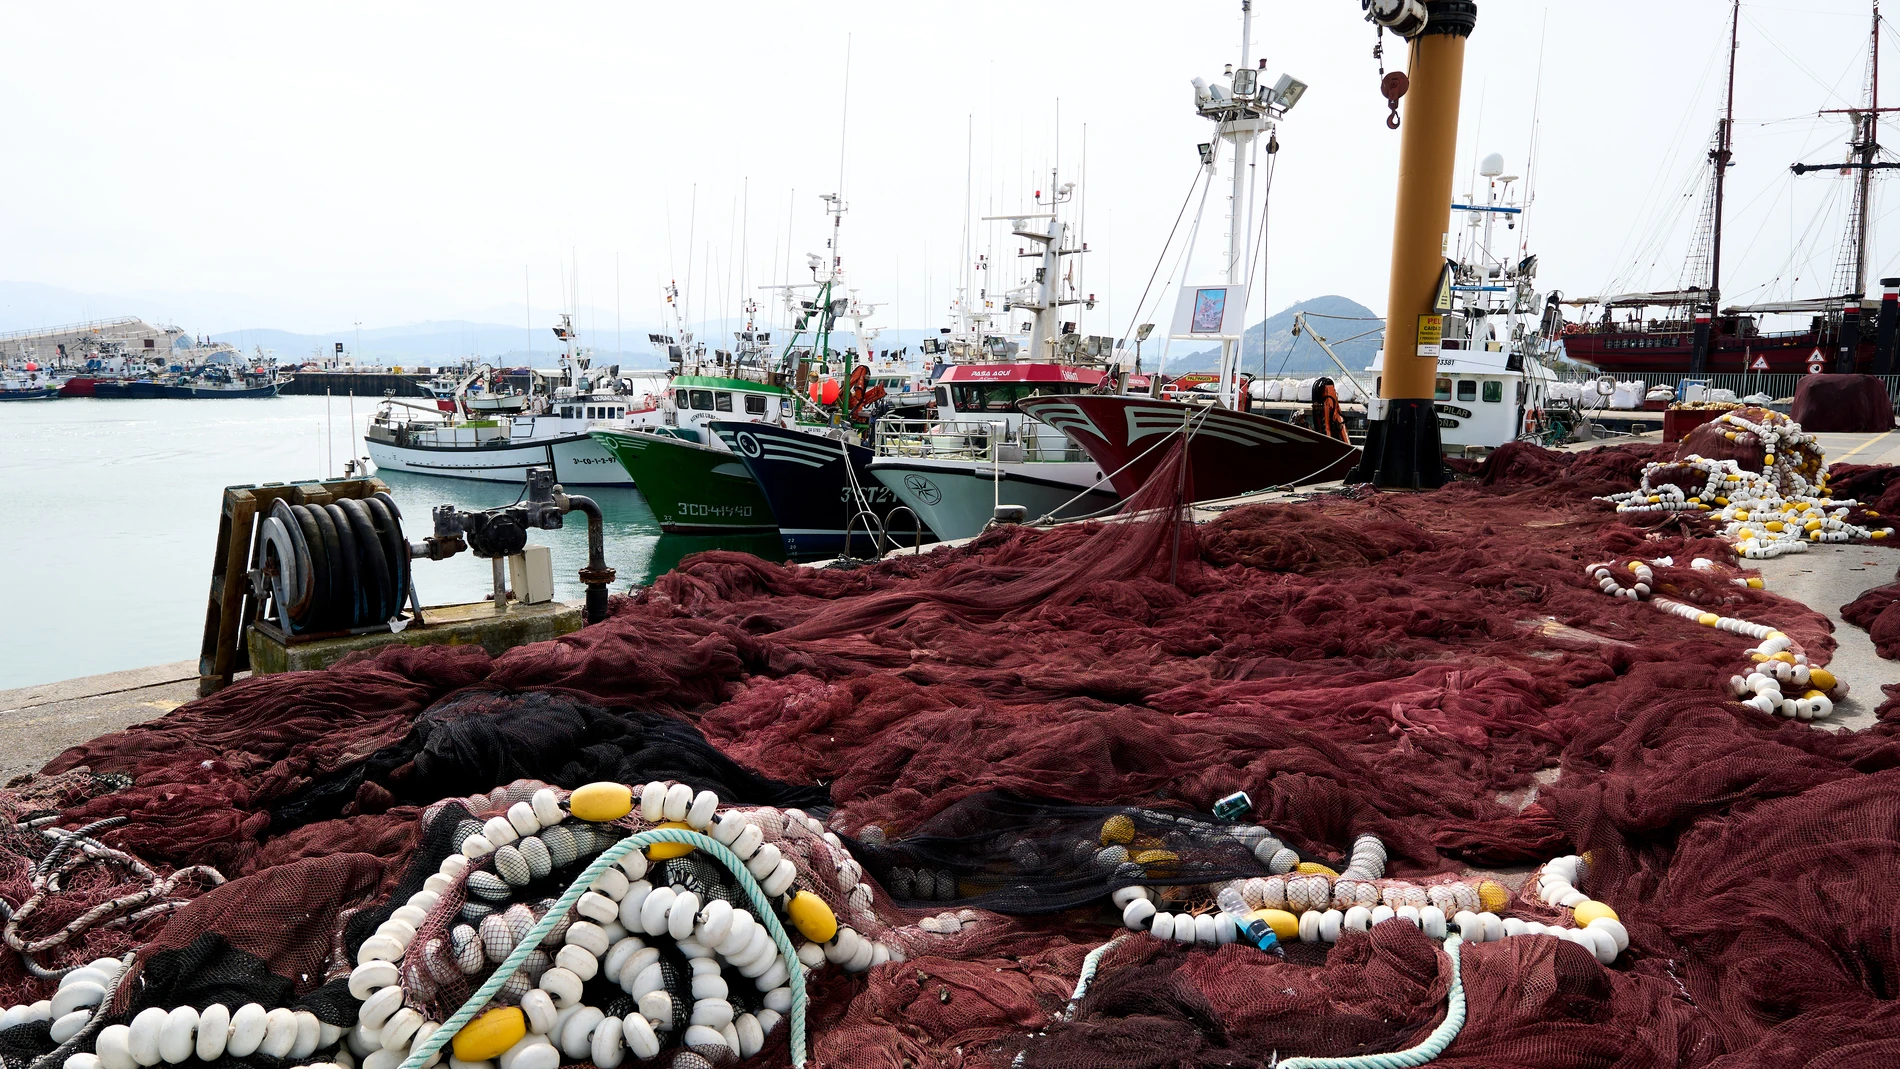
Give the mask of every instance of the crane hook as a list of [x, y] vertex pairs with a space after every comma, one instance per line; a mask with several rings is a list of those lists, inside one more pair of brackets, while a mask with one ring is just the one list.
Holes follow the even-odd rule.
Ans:
[[1399, 103], [1409, 88], [1409, 78], [1404, 71], [1393, 71], [1384, 75], [1380, 84], [1380, 90], [1387, 100], [1391, 111], [1385, 121], [1389, 129], [1397, 130], [1400, 126]]

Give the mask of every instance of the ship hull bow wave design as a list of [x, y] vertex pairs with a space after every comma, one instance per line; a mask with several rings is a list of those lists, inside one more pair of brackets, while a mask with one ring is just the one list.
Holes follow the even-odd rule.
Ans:
[[1113, 395], [1079, 395], [1060, 398], [1030, 398], [1018, 404], [1025, 414], [1064, 431], [1102, 468], [1121, 497], [1131, 497], [1156, 471], [1180, 433], [1188, 434], [1189, 500], [1207, 500], [1238, 495], [1280, 485], [1302, 484], [1344, 477], [1358, 460], [1360, 449], [1303, 427], [1257, 415], [1206, 406]]
[[[744, 464], [765, 495], [789, 555], [797, 560], [836, 556], [844, 551], [847, 530], [853, 531], [852, 549], [863, 553], [874, 549], [873, 532], [857, 514], [866, 508], [883, 524], [901, 499], [870, 474], [871, 450], [861, 445], [847, 444], [807, 431], [758, 423], [717, 421], [709, 424], [723, 442]], [[900, 518], [892, 537], [903, 543], [936, 540], [927, 527], [920, 536], [913, 531], [925, 521]]]

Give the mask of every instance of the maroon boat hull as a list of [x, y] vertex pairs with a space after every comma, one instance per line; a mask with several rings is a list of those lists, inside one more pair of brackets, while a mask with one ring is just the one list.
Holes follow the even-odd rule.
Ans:
[[1104, 470], [1118, 495], [1131, 498], [1172, 452], [1178, 433], [1188, 428], [1188, 500], [1199, 501], [1229, 497], [1280, 485], [1296, 485], [1344, 477], [1357, 462], [1361, 450], [1306, 428], [1258, 415], [1199, 405], [1124, 396], [1083, 394], [1032, 398], [1018, 403], [1023, 412], [1066, 433]]
[[[1579, 331], [1562, 336], [1566, 356], [1609, 373], [1691, 375], [1693, 334], [1685, 330], [1682, 334]], [[1765, 361], [1768, 374], [1807, 374], [1813, 361], [1821, 361], [1823, 371], [1833, 371], [1839, 343], [1813, 332], [1786, 335], [1760, 335], [1744, 337], [1717, 333], [1711, 340], [1706, 374], [1726, 374], [1765, 370], [1754, 366], [1758, 359]], [[1872, 372], [1876, 351], [1874, 338], [1863, 335], [1856, 352], [1856, 372]]]

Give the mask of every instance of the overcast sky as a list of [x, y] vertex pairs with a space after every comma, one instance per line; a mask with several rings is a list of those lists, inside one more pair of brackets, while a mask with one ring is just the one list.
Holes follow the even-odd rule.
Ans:
[[[888, 3], [168, 4], [0, 3], [0, 278], [140, 298], [150, 307], [96, 310], [174, 319], [198, 333], [261, 326], [313, 331], [459, 317], [504, 322], [550, 317], [575, 263], [583, 330], [610, 331], [617, 296], [628, 325], [657, 320], [663, 280], [676, 277], [699, 309], [737, 311], [742, 247], [748, 288], [774, 281], [823, 243], [821, 194], [838, 188], [842, 126], [846, 268], [888, 326], [942, 326], [961, 258], [966, 169], [974, 173], [974, 216], [1022, 209], [1059, 159], [1064, 180], [1084, 182], [1088, 289], [1104, 297], [1084, 331], [1121, 333], [1159, 256], [1211, 126], [1193, 113], [1189, 80], [1240, 60], [1238, 0]], [[1719, 105], [1728, 4], [1721, 0], [1483, 1], [1467, 59], [1458, 173], [1492, 150], [1523, 175], [1536, 111], [1542, 121], [1529, 230], [1543, 285], [1582, 295], [1606, 286], [1675, 286], [1693, 221], [1698, 169]], [[1398, 134], [1385, 129], [1371, 29], [1352, 0], [1256, 0], [1253, 56], [1312, 85], [1281, 128], [1264, 309], [1337, 292], [1383, 310]], [[1840, 158], [1847, 125], [1814, 113], [1860, 98], [1868, 8], [1855, 0], [1778, 0], [1743, 5], [1726, 293], [1741, 300], [1825, 291], [1842, 229], [1845, 181], [1789, 175], [1789, 162]], [[1876, 202], [1874, 277], [1898, 267], [1892, 190]], [[1219, 247], [1226, 206], [1210, 199], [1200, 249]], [[1015, 243], [1003, 237], [997, 259], [1013, 270]], [[1404, 62], [1388, 37], [1388, 70]], [[1900, 66], [1900, 36], [1883, 39]]]

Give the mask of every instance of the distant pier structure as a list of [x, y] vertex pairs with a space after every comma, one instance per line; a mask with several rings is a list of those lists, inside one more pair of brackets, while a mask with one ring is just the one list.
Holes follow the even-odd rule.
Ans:
[[180, 327], [169, 325], [153, 325], [139, 318], [130, 316], [33, 328], [0, 334], [0, 358], [30, 357], [53, 365], [81, 361], [108, 342], [121, 344], [126, 355], [135, 355], [140, 351], [167, 352], [182, 338], [189, 344], [190, 339]]
[[427, 397], [432, 395], [424, 387], [431, 377], [425, 373], [382, 371], [357, 367], [333, 370], [300, 370], [293, 373], [290, 380], [280, 388], [280, 394], [348, 396], [381, 398], [388, 393], [405, 397]]

